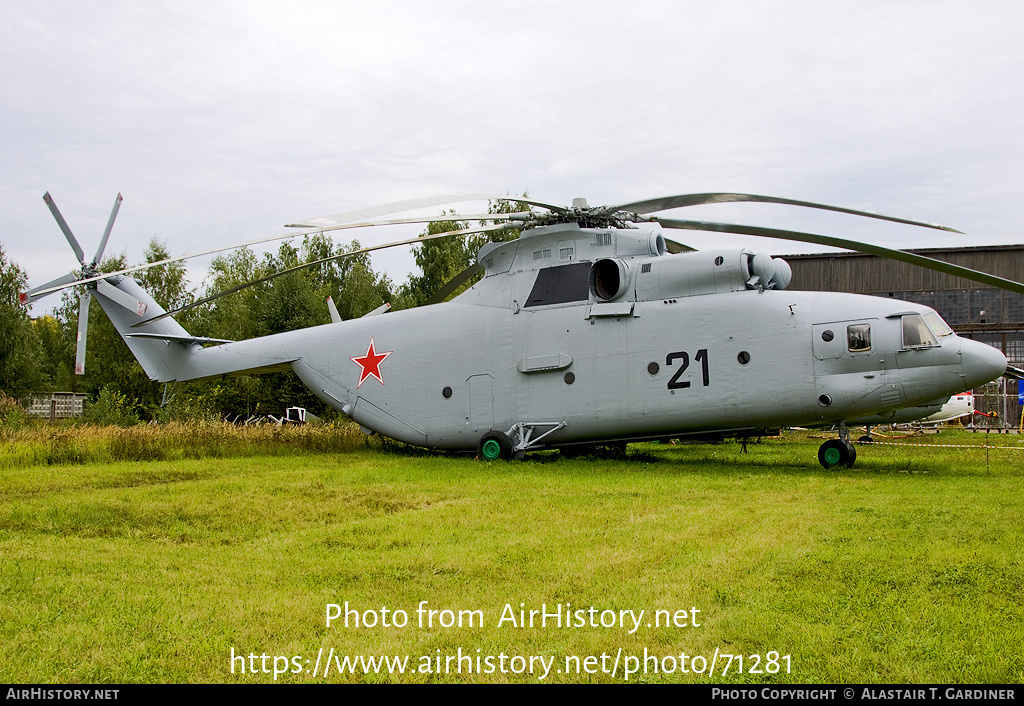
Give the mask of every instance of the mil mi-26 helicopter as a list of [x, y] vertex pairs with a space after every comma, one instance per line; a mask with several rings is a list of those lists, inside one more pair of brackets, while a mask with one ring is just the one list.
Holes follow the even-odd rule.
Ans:
[[[889, 423], [923, 417], [938, 410], [951, 396], [1007, 373], [1007, 359], [995, 348], [957, 336], [933, 309], [914, 303], [850, 294], [786, 291], [793, 271], [784, 260], [748, 250], [698, 251], [665, 238], [658, 227], [766, 236], [857, 250], [896, 259], [1023, 293], [1023, 284], [908, 253], [826, 236], [749, 226], [665, 218], [648, 214], [686, 206], [727, 202], [763, 202], [815, 208], [945, 230], [942, 226], [798, 200], [745, 194], [714, 193], [675, 196], [596, 208], [579, 198], [568, 208], [524, 198], [457, 195], [409, 201], [295, 223], [304, 230], [244, 244], [331, 230], [451, 219], [504, 222], [364, 248], [347, 255], [437, 238], [508, 229], [522, 230], [517, 240], [486, 243], [477, 253], [477, 264], [453, 280], [438, 300], [481, 270], [483, 279], [450, 301], [236, 342], [192, 336], [127, 274], [215, 250], [110, 273], [96, 271], [120, 202], [119, 196], [91, 265], [47, 193], [44, 198], [81, 263], [81, 269], [26, 293], [28, 301], [68, 286], [83, 285], [77, 368], [84, 363], [88, 297], [95, 296], [151, 380], [168, 382], [291, 369], [325, 403], [355, 420], [363, 428], [416, 446], [477, 453], [485, 460], [520, 458], [528, 451], [551, 448], [568, 449], [705, 434], [752, 436], [786, 426], [839, 426], [839, 438], [822, 443], [818, 456], [823, 467], [852, 466], [857, 455], [845, 425]], [[518, 213], [372, 220], [416, 208], [485, 198], [504, 199], [534, 207]]]

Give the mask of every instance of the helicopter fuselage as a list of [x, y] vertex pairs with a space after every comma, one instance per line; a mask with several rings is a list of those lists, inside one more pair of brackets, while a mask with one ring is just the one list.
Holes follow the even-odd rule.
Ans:
[[[561, 424], [543, 441], [545, 446], [659, 438], [711, 431], [737, 431], [826, 424], [876, 415], [881, 423], [907, 408], [938, 408], [952, 395], [992, 379], [1006, 366], [997, 350], [950, 334], [928, 347], [904, 347], [901, 319], [929, 310], [904, 302], [852, 295], [797, 292], [749, 291], [656, 302], [637, 302], [630, 315], [589, 317], [579, 304], [518, 311], [454, 303], [309, 329], [292, 368], [326, 403], [344, 411], [366, 428], [414, 445], [448, 449], [475, 449], [481, 436], [492, 429], [508, 432], [520, 423], [534, 427], [539, 434]], [[850, 352], [848, 327], [870, 331], [869, 349]]]

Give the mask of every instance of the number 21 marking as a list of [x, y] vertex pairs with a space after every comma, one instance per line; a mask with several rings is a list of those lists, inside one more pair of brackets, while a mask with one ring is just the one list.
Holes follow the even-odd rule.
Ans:
[[[666, 366], [672, 366], [674, 360], [681, 359], [681, 366], [672, 377], [667, 384], [667, 388], [671, 390], [678, 389], [689, 388], [691, 384], [689, 381], [677, 381], [681, 374], [689, 367], [689, 354], [683, 351], [669, 353], [666, 357]], [[701, 363], [702, 369], [702, 376], [703, 386], [709, 386], [709, 373], [708, 354], [707, 349], [699, 349], [694, 357], [694, 360]]]

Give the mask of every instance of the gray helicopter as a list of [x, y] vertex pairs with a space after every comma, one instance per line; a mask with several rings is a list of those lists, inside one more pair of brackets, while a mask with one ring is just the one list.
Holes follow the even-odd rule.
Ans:
[[[227, 249], [221, 248], [112, 273], [96, 272], [121, 200], [119, 194], [96, 256], [89, 262], [49, 195], [43, 196], [80, 261], [81, 269], [22, 295], [29, 301], [69, 286], [83, 286], [76, 370], [84, 367], [88, 298], [94, 295], [150, 378], [167, 383], [223, 376], [291, 370], [325, 403], [356, 421], [368, 433], [377, 433], [420, 447], [477, 453], [485, 460], [521, 458], [528, 450], [573, 449], [706, 434], [752, 436], [788, 426], [839, 426], [839, 438], [822, 443], [818, 456], [823, 467], [852, 466], [857, 457], [846, 424], [881, 424], [928, 416], [954, 395], [1006, 374], [1007, 360], [997, 349], [956, 335], [934, 310], [920, 304], [851, 294], [786, 291], [793, 272], [783, 259], [748, 250], [697, 251], [663, 236], [661, 227], [773, 237], [852, 249], [901, 260], [1024, 294], [1023, 284], [905, 252], [819, 235], [741, 225], [672, 219], [649, 214], [678, 207], [723, 202], [763, 202], [815, 208], [945, 230], [942, 226], [827, 205], [759, 195], [716, 193], [674, 196], [613, 206], [591, 207], [581, 198], [568, 208], [532, 200], [474, 194], [433, 197], [301, 221], [299, 231], [241, 244], [249, 245], [308, 233], [459, 218], [492, 223], [471, 229], [375, 245], [345, 255], [471, 233], [519, 229], [518, 239], [481, 246], [475, 264], [436, 295], [438, 302], [479, 271], [483, 279], [450, 301], [384, 314], [385, 306], [361, 318], [237, 342], [191, 335], [131, 277], [132, 271]], [[532, 208], [518, 213], [379, 220], [382, 215], [479, 198], [515, 200]], [[241, 288], [192, 303], [197, 306]]]

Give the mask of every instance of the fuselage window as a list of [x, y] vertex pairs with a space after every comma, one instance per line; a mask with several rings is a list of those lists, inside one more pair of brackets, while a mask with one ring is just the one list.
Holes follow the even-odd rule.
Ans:
[[589, 284], [590, 262], [582, 262], [540, 269], [525, 306], [529, 307], [540, 306], [578, 301], [586, 301], [589, 297]]
[[906, 315], [902, 317], [903, 329], [903, 344], [904, 348], [908, 348], [934, 346], [938, 345], [935, 337], [925, 322], [923, 317], [919, 315]]
[[848, 350], [851, 352], [861, 352], [871, 350], [871, 335], [870, 324], [856, 324], [848, 326]]

